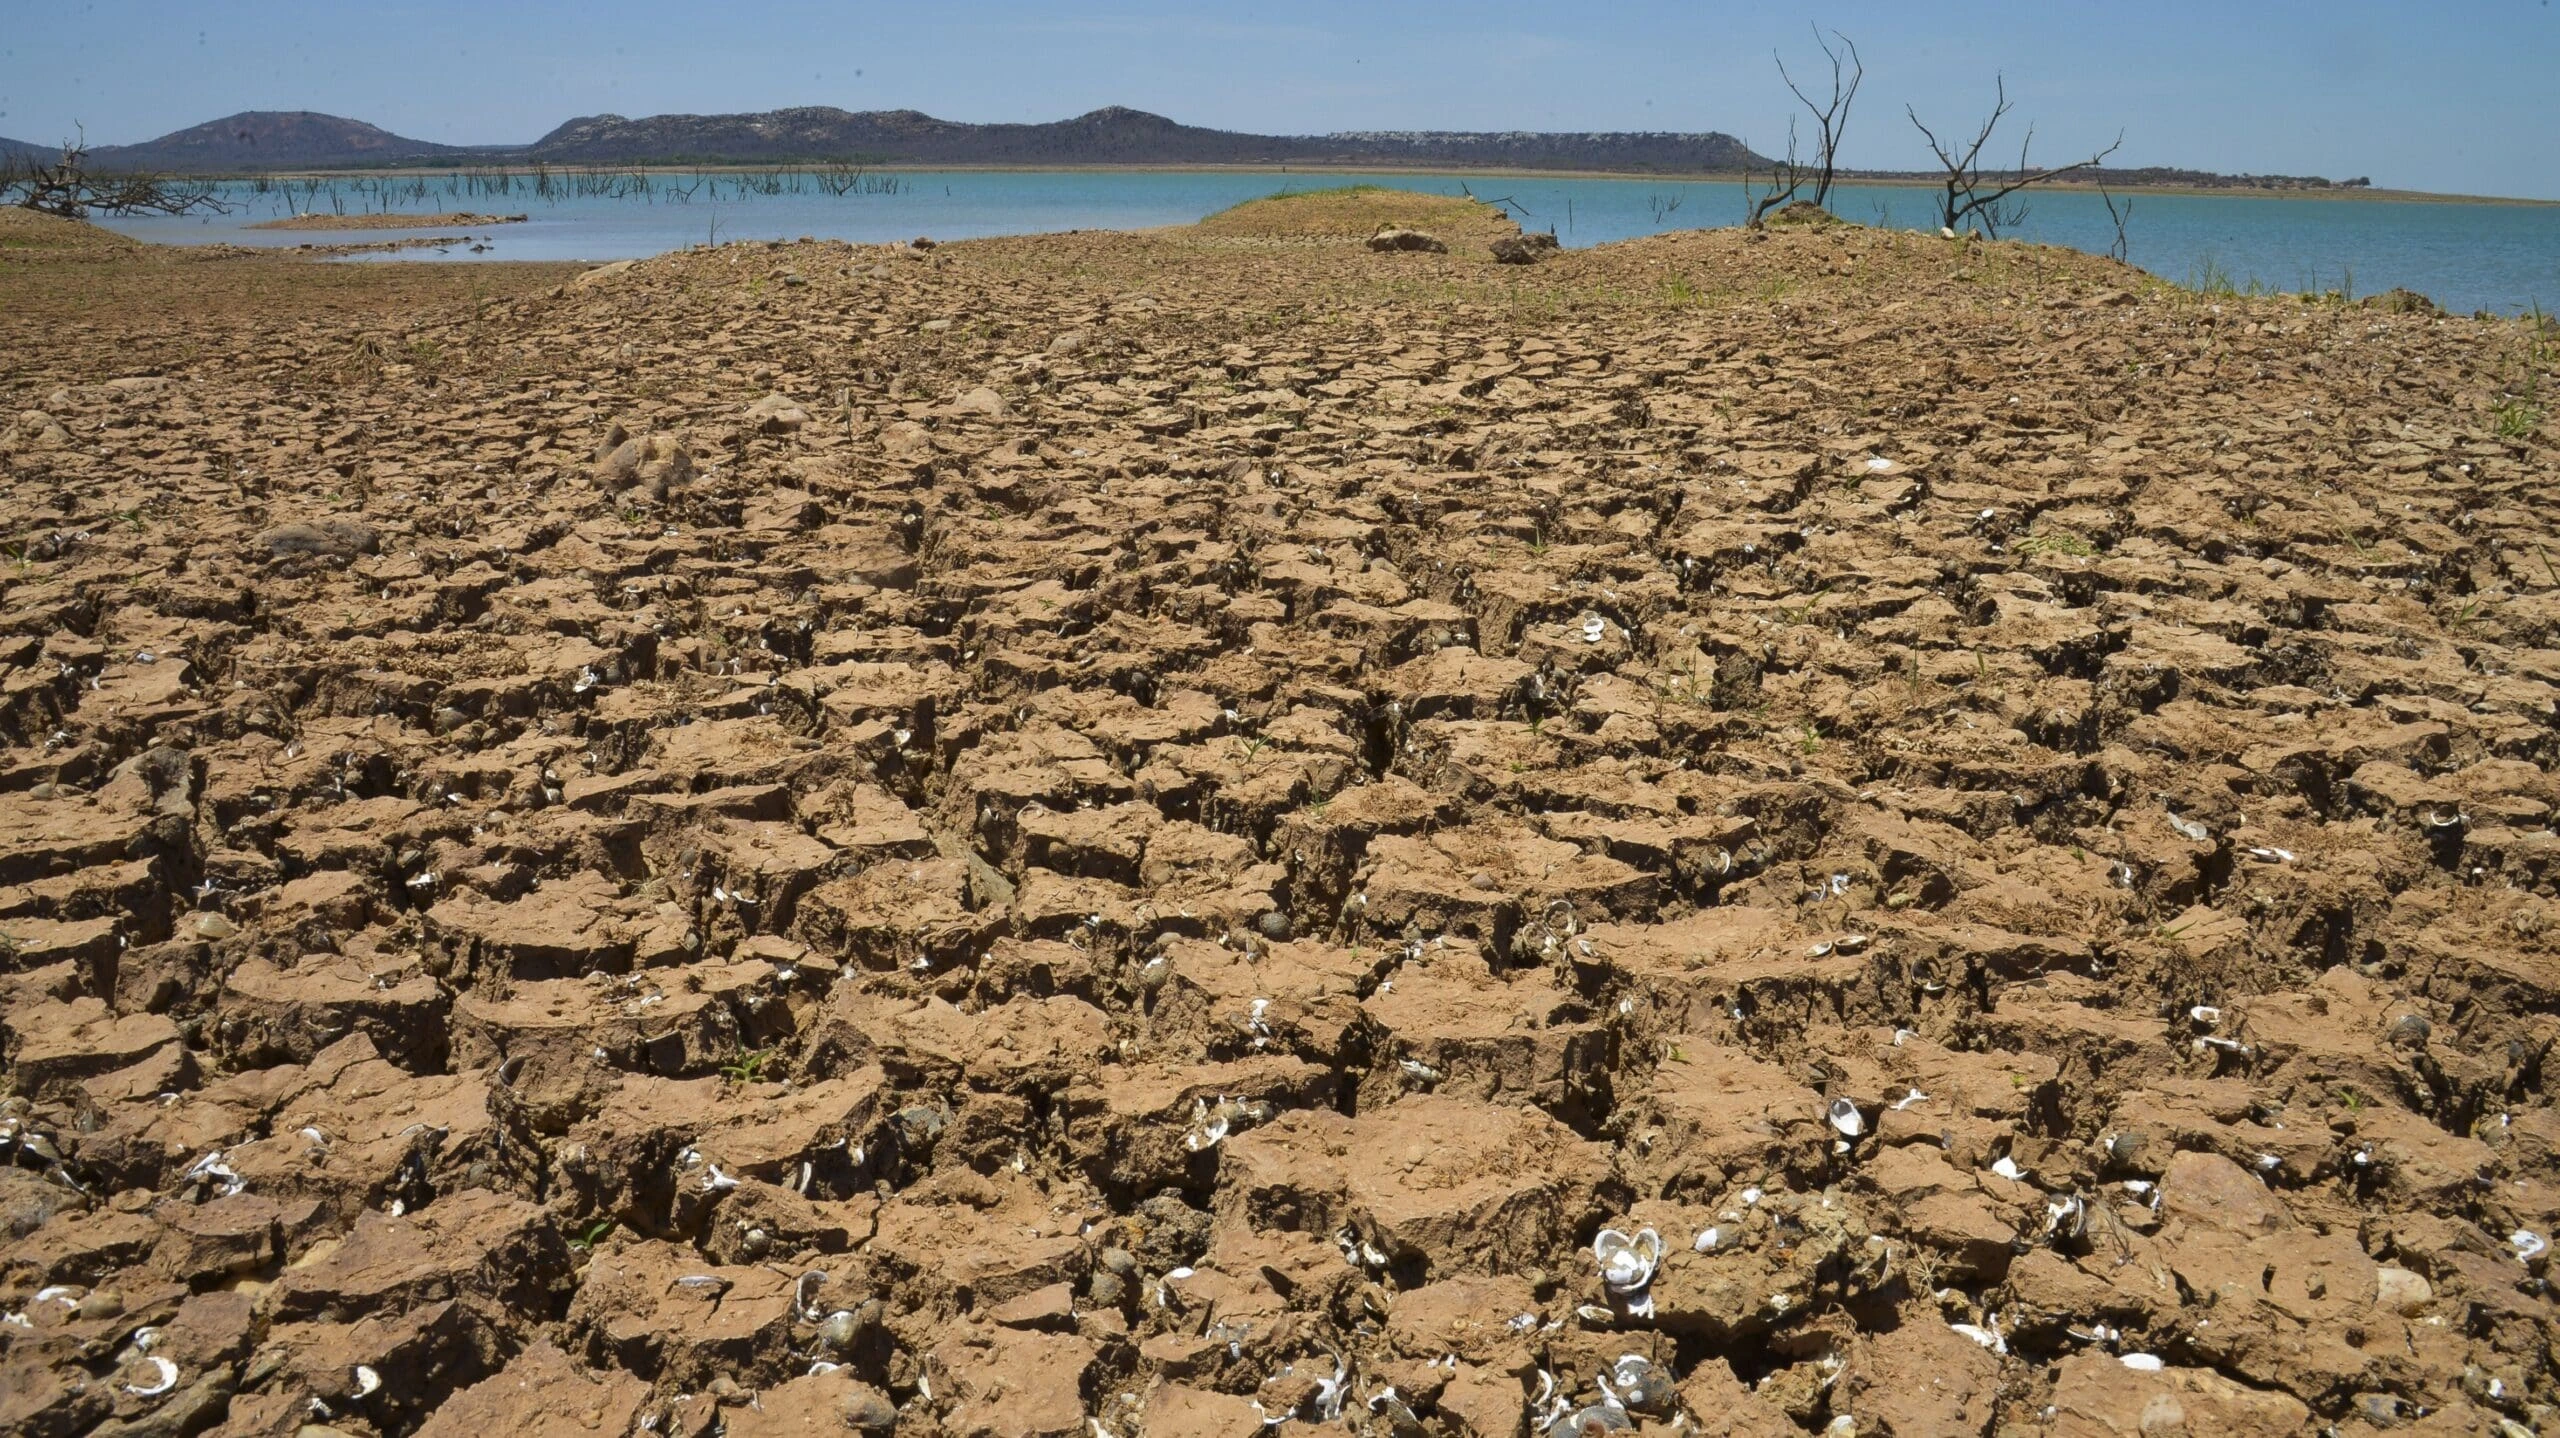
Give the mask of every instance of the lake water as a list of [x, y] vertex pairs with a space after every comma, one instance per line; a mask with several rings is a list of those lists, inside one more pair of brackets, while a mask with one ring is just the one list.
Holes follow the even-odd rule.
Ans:
[[[151, 241], [276, 246], [385, 239], [385, 231], [259, 231], [244, 226], [290, 213], [440, 212], [527, 213], [530, 220], [474, 233], [489, 249], [408, 250], [383, 258], [455, 260], [605, 260], [640, 257], [703, 242], [811, 236], [869, 242], [1185, 224], [1251, 197], [1360, 182], [1504, 200], [1529, 229], [1552, 228], [1569, 248], [1671, 230], [1739, 224], [1745, 209], [1742, 188], [1733, 182], [1397, 173], [1380, 174], [1144, 171], [888, 172], [867, 177], [875, 191], [829, 194], [814, 175], [770, 179], [733, 175], [653, 175], [644, 194], [535, 196], [520, 177], [505, 194], [476, 191], [463, 178], [406, 176], [329, 182], [315, 192], [258, 192], [246, 181], [224, 186], [234, 212], [214, 217], [107, 220], [113, 228]], [[2213, 278], [2284, 291], [2348, 289], [2357, 296], [2405, 286], [2457, 312], [2560, 310], [2560, 207], [2449, 202], [2136, 194], [2127, 230], [2131, 261], [2166, 279], [2191, 285]], [[2115, 229], [2096, 193], [2056, 191], [2035, 195], [2016, 237], [2103, 252]], [[1910, 187], [1844, 186], [1833, 193], [1835, 213], [1865, 223], [1934, 230], [1933, 191]]]

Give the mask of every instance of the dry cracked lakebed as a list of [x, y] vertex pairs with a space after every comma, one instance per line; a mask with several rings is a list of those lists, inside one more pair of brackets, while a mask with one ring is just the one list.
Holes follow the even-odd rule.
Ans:
[[[1251, 207], [1189, 229], [898, 247], [722, 245], [599, 270], [364, 267], [154, 251], [46, 229], [0, 259], [0, 1430], [28, 1435], [899, 1434], [906, 1438], [1207, 1438], [1302, 1426], [1403, 1438], [1644, 1433], [2049, 1435], [2560, 1432], [2549, 1247], [2560, 1220], [2554, 698], [2560, 698], [2560, 467], [2537, 406], [2555, 341], [2521, 321], [2186, 292], [2084, 255], [1835, 227], [1675, 235], [1497, 266], [1498, 220], [1459, 202], [1367, 193]], [[1448, 253], [1368, 251], [1385, 221], [1433, 230]]]

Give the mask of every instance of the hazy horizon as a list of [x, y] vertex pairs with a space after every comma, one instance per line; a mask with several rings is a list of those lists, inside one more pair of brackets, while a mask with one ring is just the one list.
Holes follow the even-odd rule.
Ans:
[[2487, 0], [2420, 13], [2369, 0], [2337, 4], [2155, 5], [2138, 20], [1998, 0], [1917, 12], [1868, 2], [1763, 10], [1709, 4], [1475, 5], [1450, 18], [1331, 3], [1245, 5], [1207, 16], [1167, 3], [1119, 4], [1069, 16], [1009, 0], [960, 14], [773, 0], [712, 16], [662, 0], [539, 11], [478, 0], [351, 7], [287, 0], [238, 17], [152, 0], [95, 0], [23, 15], [0, 43], [0, 134], [41, 145], [83, 129], [92, 144], [133, 143], [244, 110], [312, 110], [362, 120], [411, 138], [450, 144], [521, 144], [580, 114], [730, 113], [822, 104], [849, 110], [915, 109], [957, 122], [1052, 121], [1117, 104], [1195, 125], [1273, 135], [1372, 130], [1724, 131], [1765, 152], [1783, 148], [1791, 106], [1769, 54], [1781, 49], [1802, 82], [1821, 61], [1807, 26], [1815, 18], [1857, 40], [1868, 71], [1841, 159], [1857, 169], [1919, 169], [1931, 161], [1903, 106], [1944, 129], [1977, 123], [2002, 72], [2015, 106], [2007, 146], [2033, 122], [2039, 159], [2072, 159], [2125, 134], [2114, 164], [2369, 179], [2383, 187], [2560, 200], [2560, 159], [2548, 147], [2540, 65], [2560, 47], [2560, 24], [2546, 0]]

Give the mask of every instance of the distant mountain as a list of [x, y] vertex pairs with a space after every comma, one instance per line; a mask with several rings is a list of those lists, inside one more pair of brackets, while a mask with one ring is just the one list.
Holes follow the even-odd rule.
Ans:
[[[731, 114], [593, 115], [570, 120], [528, 145], [460, 147], [409, 139], [356, 120], [305, 111], [242, 113], [137, 144], [93, 146], [90, 162], [101, 169], [223, 174], [329, 169], [488, 165], [768, 165], [836, 161], [919, 166], [1284, 165], [1585, 170], [1692, 175], [1765, 171], [1770, 163], [1736, 138], [1717, 132], [1352, 131], [1310, 136], [1261, 135], [1191, 126], [1135, 109], [1112, 106], [1058, 122], [979, 124], [944, 120], [913, 110], [851, 112], [826, 106]], [[2082, 178], [2119, 185], [2267, 189], [2361, 188], [2367, 181], [2281, 176], [2228, 176], [2186, 169], [2096, 171]], [[1842, 179], [1937, 180], [1929, 171], [1843, 171]], [[19, 152], [51, 158], [59, 147], [0, 139], [0, 162]]]
[[1359, 132], [1319, 136], [1267, 136], [1189, 126], [1146, 112], [1116, 106], [1044, 124], [974, 124], [942, 120], [913, 110], [850, 112], [824, 106], [745, 114], [656, 116], [638, 119], [607, 114], [571, 120], [528, 147], [524, 158], [553, 163], [587, 164], [787, 162], [860, 158], [881, 163], [934, 165], [1333, 164], [1516, 166], [1527, 168], [1595, 168], [1689, 172], [1734, 170], [1762, 162], [1734, 138], [1720, 134]]
[[0, 137], [0, 164], [8, 164], [29, 157], [51, 159], [58, 155], [60, 147], [39, 145], [29, 142]]
[[343, 168], [461, 161], [477, 157], [480, 152], [405, 138], [364, 122], [307, 111], [249, 111], [206, 123], [137, 144], [93, 146], [90, 163], [107, 169], [203, 173]]

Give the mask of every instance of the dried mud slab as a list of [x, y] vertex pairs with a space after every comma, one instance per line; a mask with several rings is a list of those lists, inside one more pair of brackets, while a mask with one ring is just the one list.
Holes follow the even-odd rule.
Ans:
[[[1832, 227], [1677, 235], [1499, 265], [1500, 216], [1462, 201], [1350, 191], [1247, 206], [1193, 229], [884, 248], [740, 244], [588, 270], [339, 270], [268, 256], [171, 256], [56, 226], [0, 258], [0, 1430], [33, 1434], [896, 1433], [977, 1438], [1247, 1434], [1284, 1423], [1389, 1435], [2537, 1433], [2560, 1425], [2548, 1244], [2560, 1219], [2553, 733], [2560, 688], [2560, 469], [2526, 394], [2554, 340], [2519, 323], [2190, 294], [2086, 256]], [[1386, 224], [1431, 230], [1448, 252], [1368, 250]]]

